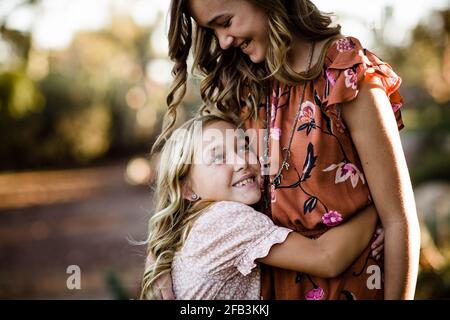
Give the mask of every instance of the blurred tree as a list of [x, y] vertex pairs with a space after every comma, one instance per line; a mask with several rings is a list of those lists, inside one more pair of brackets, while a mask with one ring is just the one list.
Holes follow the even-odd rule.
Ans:
[[131, 299], [130, 295], [124, 287], [122, 283], [122, 282], [117, 274], [114, 270], [108, 270], [105, 275], [105, 281], [108, 289], [114, 300], [127, 300]]
[[24, 72], [19, 70], [14, 72], [6, 72], [0, 74], [0, 113], [2, 114], [2, 118], [17, 119], [24, 118], [29, 114], [35, 112], [42, 111], [45, 101], [44, 97], [35, 84]]
[[[421, 270], [419, 276], [416, 294], [416, 299], [439, 299], [448, 298], [450, 293], [450, 271], [448, 239], [442, 239], [441, 235], [450, 230], [450, 212], [448, 202], [448, 181], [450, 181], [450, 44], [450, 9], [434, 12], [429, 18], [416, 26], [412, 33], [410, 42], [406, 47], [384, 46], [385, 54], [403, 79], [401, 91], [405, 99], [405, 106], [403, 113], [406, 127], [403, 133], [404, 140], [408, 140], [414, 151], [409, 158], [410, 171], [415, 187], [417, 205], [422, 221], [421, 225], [422, 235]], [[378, 42], [382, 42], [382, 38], [378, 38]]]
[[[81, 32], [76, 35], [70, 47], [62, 51], [44, 52], [31, 45], [32, 41], [30, 34], [9, 30], [1, 23], [1, 41], [6, 42], [15, 54], [8, 61], [7, 65], [0, 66], [0, 133], [3, 142], [0, 146], [0, 169], [16, 170], [28, 168], [82, 165], [110, 157], [123, 156], [149, 149], [164, 106], [165, 86], [149, 82], [146, 76], [146, 64], [151, 57], [150, 36], [154, 27], [144, 28], [138, 26], [127, 16], [114, 17], [110, 26], [101, 32]], [[33, 0], [25, 3], [38, 3]]]
[[[411, 155], [410, 163], [413, 182], [416, 186], [424, 182], [434, 180], [443, 180], [450, 181], [450, 120], [450, 9], [435, 12], [425, 21], [417, 25], [413, 31], [410, 44], [405, 47], [387, 46], [383, 48], [386, 56], [404, 80], [401, 90], [405, 98], [405, 107], [403, 111], [406, 124], [405, 135], [412, 137], [415, 153]], [[377, 34], [378, 40], [382, 44], [382, 34], [390, 30], [386, 30]]]

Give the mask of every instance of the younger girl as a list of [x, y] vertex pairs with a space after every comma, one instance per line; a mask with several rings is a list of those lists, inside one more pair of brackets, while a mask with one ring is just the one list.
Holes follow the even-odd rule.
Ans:
[[[324, 227], [332, 229], [317, 239], [310, 239], [287, 228], [276, 226], [269, 217], [251, 208], [261, 199], [260, 182], [260, 166], [253, 151], [233, 122], [224, 116], [206, 115], [189, 121], [173, 133], [162, 150], [156, 188], [156, 210], [149, 223], [148, 252], [154, 259], [154, 263], [147, 265], [144, 276], [141, 298], [154, 299], [159, 295], [158, 281], [171, 273], [176, 299], [260, 299], [260, 271], [257, 263], [261, 262], [273, 266], [327, 278], [336, 276], [345, 270], [365, 248], [372, 236], [377, 219], [377, 213], [373, 206], [368, 207], [350, 221], [333, 229], [333, 217], [329, 217], [330, 221], [324, 221]], [[312, 299], [316, 296], [321, 296], [320, 288], [314, 288], [310, 293]]]

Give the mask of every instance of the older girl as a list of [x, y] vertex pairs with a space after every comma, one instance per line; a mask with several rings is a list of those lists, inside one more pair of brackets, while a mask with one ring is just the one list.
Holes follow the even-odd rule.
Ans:
[[328, 232], [317, 240], [311, 240], [287, 228], [276, 226], [270, 218], [250, 207], [258, 202], [261, 196], [260, 187], [260, 166], [255, 154], [249, 144], [231, 121], [225, 117], [211, 115], [192, 119], [175, 132], [164, 147], [161, 155], [156, 188], [156, 211], [150, 221], [149, 228], [148, 251], [156, 260], [145, 269], [142, 298], [155, 298], [158, 293], [157, 280], [171, 272], [176, 299], [260, 299], [260, 272], [257, 263], [261, 262], [275, 267], [304, 272], [322, 277], [335, 277], [348, 267], [367, 245], [372, 236], [378, 216], [372, 205], [368, 207], [359, 215], [347, 223]]
[[[308, 237], [319, 237], [369, 205], [375, 204], [385, 231], [385, 255], [384, 264], [370, 257], [370, 244], [346, 271], [331, 280], [277, 267], [263, 268], [262, 293], [265, 299], [308, 299], [315, 288], [320, 288], [319, 299], [413, 299], [418, 269], [420, 235], [412, 187], [398, 132], [403, 126], [400, 111], [402, 99], [398, 91], [401, 81], [388, 64], [363, 47], [357, 38], [341, 36], [339, 26], [332, 26], [330, 18], [319, 11], [310, 0], [172, 0], [169, 34], [169, 54], [174, 63], [174, 81], [167, 99], [169, 109], [166, 124], [155, 148], [165, 139], [172, 128], [186, 89], [188, 55], [192, 47], [194, 59], [194, 69], [205, 76], [201, 84], [201, 98], [215, 106], [211, 111], [220, 111], [243, 120], [248, 128], [267, 128], [268, 134], [264, 137], [265, 147], [257, 151], [265, 166], [264, 212], [272, 217], [275, 224], [289, 228]], [[384, 272], [384, 285], [367, 286], [374, 272]]]

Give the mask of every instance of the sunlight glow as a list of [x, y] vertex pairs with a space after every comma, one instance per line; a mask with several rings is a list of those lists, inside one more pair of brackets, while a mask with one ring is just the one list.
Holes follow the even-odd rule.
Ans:
[[[155, 53], [159, 56], [167, 56], [167, 29], [169, 0], [160, 1], [156, 0], [76, 0], [43, 0], [34, 6], [26, 5], [19, 6], [14, 10], [15, 6], [22, 1], [16, 0], [0, 1], [0, 18], [7, 16], [7, 27], [23, 31], [32, 31], [35, 44], [41, 49], [64, 49], [69, 45], [75, 33], [80, 30], [98, 30], [110, 24], [112, 14], [130, 15], [138, 25], [148, 27], [156, 24], [156, 29], [151, 39]], [[383, 8], [387, 5], [393, 8], [392, 18], [386, 28], [389, 32], [384, 33], [384, 39], [392, 44], [406, 45], [409, 40], [409, 31], [432, 10], [443, 8], [449, 5], [449, 0], [426, 0], [415, 6], [408, 0], [373, 0], [369, 2], [357, 0], [342, 0], [338, 1], [322, 0], [313, 1], [323, 12], [334, 12], [336, 16], [336, 21], [342, 25], [344, 34], [356, 36], [368, 45], [372, 42], [370, 30], [380, 28], [384, 15]]]

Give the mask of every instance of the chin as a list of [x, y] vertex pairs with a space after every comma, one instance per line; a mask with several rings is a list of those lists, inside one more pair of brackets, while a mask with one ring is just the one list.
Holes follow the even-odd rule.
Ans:
[[261, 194], [258, 195], [258, 196], [246, 197], [248, 198], [241, 200], [243, 201], [239, 201], [241, 202], [248, 205], [252, 205], [256, 203], [260, 200], [261, 196]]
[[259, 55], [255, 55], [257, 54], [253, 55], [252, 55], [249, 57], [252, 62], [256, 64], [257, 63], [262, 63], [264, 61], [264, 57]]

